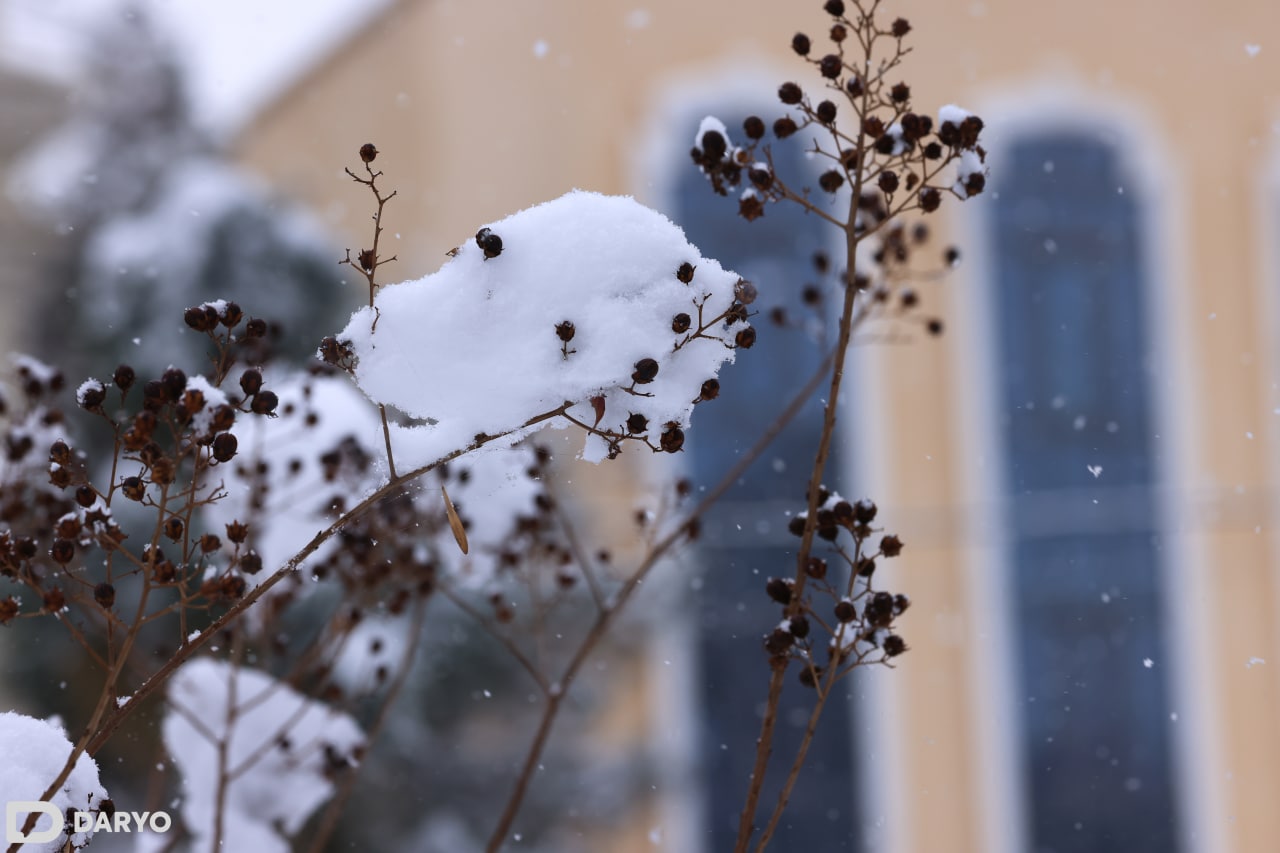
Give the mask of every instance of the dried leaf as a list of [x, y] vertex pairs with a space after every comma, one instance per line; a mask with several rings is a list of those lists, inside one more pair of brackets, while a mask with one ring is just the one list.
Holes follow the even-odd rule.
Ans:
[[601, 395], [590, 398], [590, 402], [596, 415], [596, 419], [593, 428], [600, 423], [604, 416], [605, 410], [605, 397]]
[[443, 484], [441, 490], [449, 523], [459, 548], [464, 555], [468, 554], [469, 547], [465, 529], [459, 516]]

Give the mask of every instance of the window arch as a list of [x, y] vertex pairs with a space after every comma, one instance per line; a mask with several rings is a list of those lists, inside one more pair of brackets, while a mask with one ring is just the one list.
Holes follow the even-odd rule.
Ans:
[[1057, 853], [1181, 850], [1170, 733], [1170, 686], [1159, 661], [1166, 661], [1161, 517], [1158, 511], [1151, 345], [1139, 201], [1121, 173], [1116, 147], [1082, 131], [1027, 134], [1006, 148], [997, 172], [990, 235], [997, 427], [1006, 512], [1015, 694], [1029, 850]]

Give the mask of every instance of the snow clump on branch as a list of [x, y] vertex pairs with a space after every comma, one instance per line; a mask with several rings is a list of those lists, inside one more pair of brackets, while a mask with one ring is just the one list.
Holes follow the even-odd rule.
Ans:
[[358, 310], [344, 331], [321, 348], [326, 360], [351, 368], [361, 389], [375, 402], [391, 406], [420, 421], [411, 459], [397, 464], [424, 464], [458, 449], [485, 444], [500, 435], [507, 446], [546, 423], [561, 427], [573, 422], [590, 433], [583, 457], [591, 461], [617, 456], [626, 441], [637, 441], [655, 451], [679, 451], [695, 404], [717, 396], [719, 368], [756, 340], [747, 321], [756, 288], [699, 253], [676, 224], [630, 198], [575, 191], [482, 228], [440, 271], [419, 280], [382, 288], [373, 306]]

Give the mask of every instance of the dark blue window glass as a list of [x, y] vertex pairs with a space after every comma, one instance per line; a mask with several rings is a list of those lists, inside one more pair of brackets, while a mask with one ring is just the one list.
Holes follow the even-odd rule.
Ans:
[[1168, 853], [1179, 849], [1171, 754], [1168, 666], [1161, 616], [1161, 542], [1154, 499], [1156, 445], [1150, 385], [1149, 311], [1138, 221], [1140, 201], [1120, 173], [1114, 148], [1082, 133], [1023, 138], [996, 171], [998, 198], [993, 202], [998, 396], [1015, 613], [1013, 638], [1029, 842], [1034, 853]]
[[[731, 850], [752, 766], [769, 675], [761, 638], [781, 619], [781, 608], [763, 592], [768, 576], [792, 576], [798, 540], [787, 532], [787, 512], [801, 509], [823, 415], [816, 398], [752, 467], [708, 517], [698, 552], [700, 579], [693, 592], [699, 624], [700, 761], [705, 799], [706, 851]], [[770, 206], [764, 218], [750, 223], [737, 216], [737, 199], [715, 195], [706, 179], [690, 164], [680, 169], [671, 215], [703, 253], [759, 285], [758, 343], [723, 371], [721, 397], [698, 405], [685, 447], [694, 483], [713, 486], [758, 438], [821, 363], [822, 349], [801, 330], [779, 329], [768, 322], [769, 308], [782, 304], [795, 316], [802, 286], [813, 279], [811, 256], [831, 241], [830, 226], [793, 205]], [[855, 851], [855, 792], [847, 681], [828, 704], [819, 731], [772, 848], [782, 851]], [[798, 743], [815, 695], [798, 683], [793, 671], [784, 696], [769, 783], [762, 798], [761, 825], [766, 821]], [[807, 175], [800, 143], [775, 147], [780, 174]], [[722, 114], [732, 132], [742, 121]], [[839, 472], [840, 460], [832, 458], [827, 471]]]

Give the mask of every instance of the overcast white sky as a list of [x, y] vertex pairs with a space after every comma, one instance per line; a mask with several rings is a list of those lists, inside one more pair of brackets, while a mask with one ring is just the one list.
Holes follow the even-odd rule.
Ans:
[[[188, 66], [191, 94], [200, 121], [221, 134], [233, 133], [287, 86], [394, 0], [132, 0], [132, 5], [146, 9], [163, 30], [171, 34]], [[5, 63], [39, 75], [73, 83], [77, 70], [77, 46], [99, 16], [122, 13], [130, 0], [0, 0], [0, 57]]]

